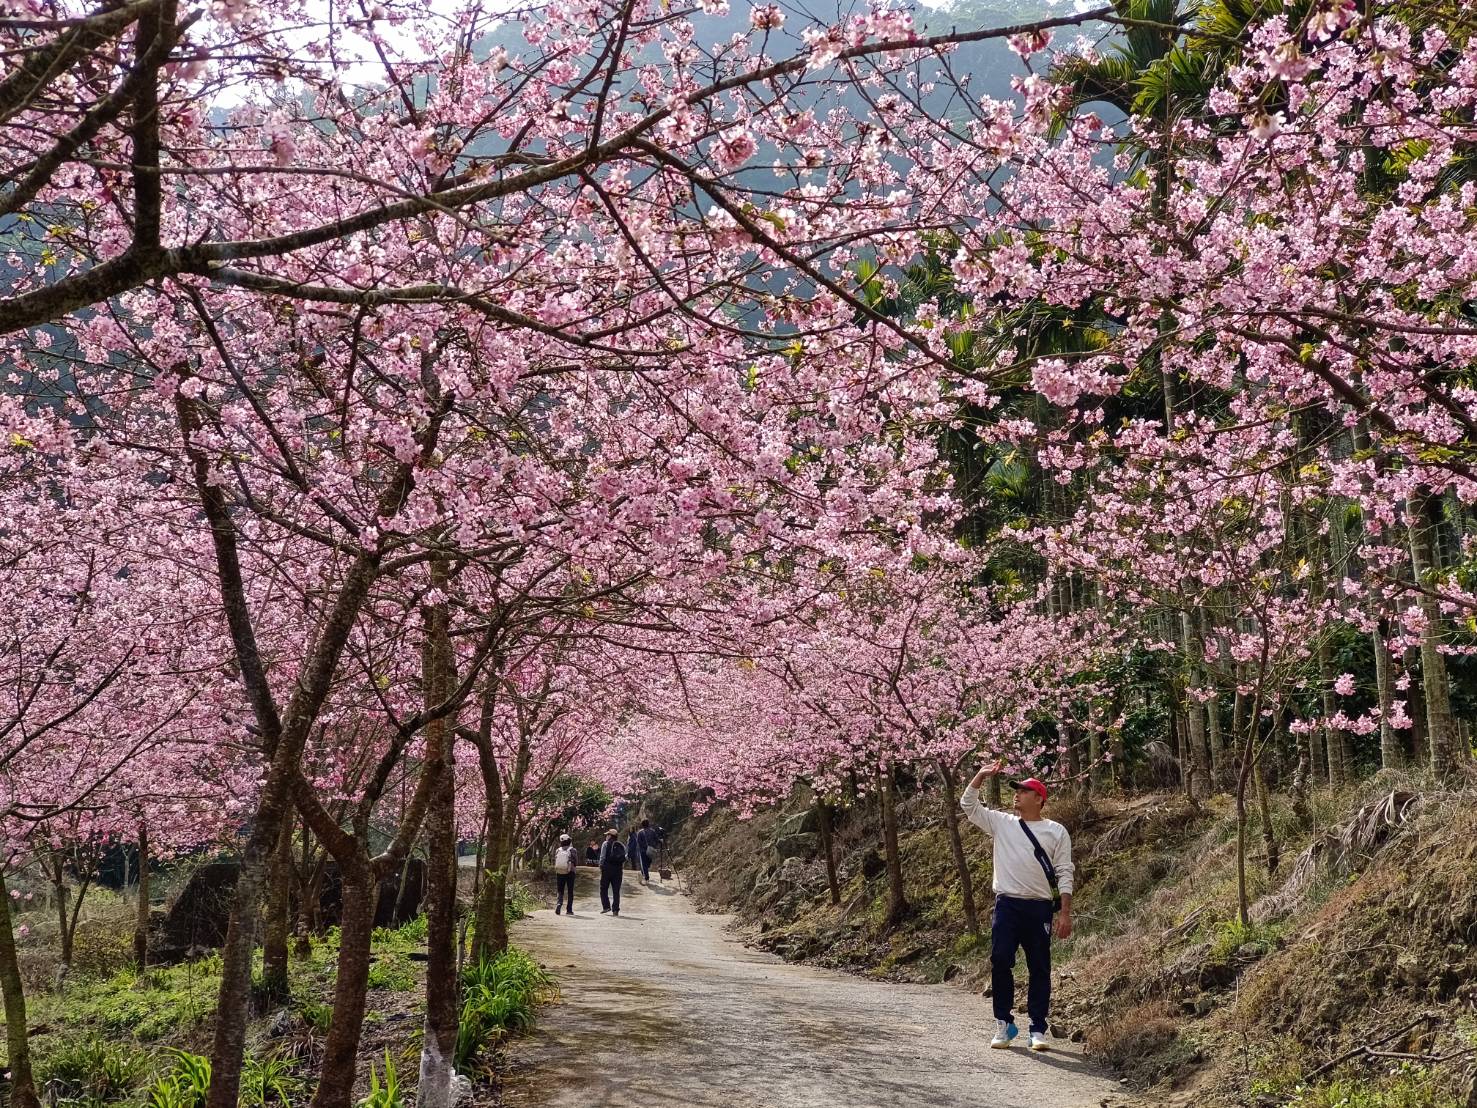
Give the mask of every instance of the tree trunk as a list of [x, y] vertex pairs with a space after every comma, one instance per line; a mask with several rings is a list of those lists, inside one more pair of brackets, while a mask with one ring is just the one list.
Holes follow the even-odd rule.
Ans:
[[377, 882], [370, 866], [363, 858], [352, 861], [340, 859], [342, 910], [333, 1008], [330, 1026], [325, 1042], [319, 1081], [311, 1102], [311, 1108], [348, 1108], [352, 1104], [370, 961], [374, 906]]
[[[439, 773], [426, 819], [427, 859], [427, 947], [426, 1010], [416, 1102], [417, 1108], [450, 1108], [471, 1095], [470, 1081], [455, 1072], [454, 1062], [459, 1020], [456, 924], [456, 862], [455, 765], [450, 720], [438, 719], [427, 723], [426, 746], [439, 761]], [[436, 604], [427, 610], [427, 647], [423, 655], [425, 698], [428, 709], [450, 696], [450, 652], [444, 604]], [[431, 578], [439, 586], [444, 580], [444, 566], [433, 560]]]
[[1254, 770], [1260, 819], [1265, 852], [1268, 877], [1275, 877], [1280, 861], [1280, 850], [1272, 823], [1269, 793], [1264, 762], [1264, 752], [1257, 754]]
[[60, 952], [59, 963], [54, 977], [58, 988], [63, 984], [69, 973], [72, 960], [73, 947], [71, 930], [69, 926], [68, 910], [69, 892], [65, 882], [65, 869], [61, 851], [53, 851], [51, 880], [53, 885], [55, 905], [58, 917]]
[[1323, 735], [1327, 759], [1328, 781], [1331, 786], [1342, 787], [1350, 778], [1348, 762], [1347, 735], [1343, 729], [1333, 726], [1330, 722], [1337, 711], [1333, 687], [1334, 676], [1332, 672], [1327, 636], [1320, 639], [1317, 653], [1322, 719], [1320, 730]]
[[963, 844], [959, 824], [960, 807], [953, 773], [945, 760], [940, 757], [938, 764], [943, 785], [941, 792], [945, 822], [960, 883], [964, 921], [969, 933], [976, 936], [981, 934], [974, 893], [972, 876]]
[[221, 952], [222, 982], [216, 1005], [215, 1027], [211, 1053], [212, 1081], [205, 1108], [236, 1108], [239, 1097], [239, 1086], [249, 1014], [249, 999], [255, 940], [255, 924], [267, 881], [269, 864], [284, 822], [287, 818], [290, 775], [295, 772], [297, 759], [275, 758], [261, 794], [248, 840], [243, 850], [225, 942]]
[[[1451, 773], [1456, 769], [1456, 742], [1448, 672], [1444, 657], [1441, 653], [1443, 619], [1437, 599], [1423, 592], [1418, 595], [1418, 603], [1426, 623], [1420, 646], [1430, 765], [1433, 772], [1442, 777]], [[1435, 567], [1432, 539], [1432, 509], [1436, 501], [1429, 495], [1412, 496], [1409, 507], [1409, 531], [1413, 571], [1418, 584], [1430, 587]]]
[[905, 895], [898, 837], [898, 829], [891, 771], [890, 767], [884, 768], [879, 765], [877, 772], [877, 781], [881, 806], [884, 847], [889, 887], [888, 908], [883, 928], [892, 929], [899, 925], [908, 911], [908, 906]]
[[135, 965], [140, 974], [146, 972], [151, 918], [150, 895], [150, 866], [147, 824], [141, 823], [138, 832], [137, 901], [133, 944]]
[[0, 871], [0, 990], [3, 994], [6, 1021], [7, 1063], [10, 1088], [8, 1098], [11, 1108], [39, 1108], [39, 1100], [30, 1063], [28, 1026], [23, 984], [21, 979], [10, 911], [11, 900], [2, 868]]
[[840, 905], [841, 899], [835, 855], [834, 832], [831, 809], [826, 800], [818, 795], [816, 801], [817, 817], [826, 869], [828, 888], [832, 905]]
[[1383, 769], [1400, 769], [1404, 763], [1403, 750], [1399, 736], [1389, 719], [1394, 699], [1393, 661], [1387, 645], [1388, 621], [1382, 617], [1371, 637], [1375, 663], [1377, 692], [1380, 716], [1380, 739], [1381, 765]]
[[422, 1046], [417, 1108], [450, 1108], [470, 1094], [470, 1085], [454, 1071], [453, 1064], [458, 1028], [458, 1002], [455, 921], [456, 898], [455, 805], [454, 777], [449, 757], [438, 785], [436, 798], [427, 818], [427, 954], [426, 1016]]
[[289, 958], [288, 942], [291, 920], [292, 845], [294, 820], [283, 820], [276, 853], [271, 865], [263, 938], [263, 975], [260, 999], [267, 1003], [280, 1003], [290, 997]]

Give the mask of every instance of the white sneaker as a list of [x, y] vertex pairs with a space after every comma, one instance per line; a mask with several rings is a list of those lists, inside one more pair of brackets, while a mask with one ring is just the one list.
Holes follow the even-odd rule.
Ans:
[[1019, 1030], [1013, 1022], [1001, 1020], [998, 1024], [998, 1029], [991, 1041], [990, 1046], [994, 1049], [1009, 1049], [1014, 1038], [1018, 1036]]
[[1034, 1051], [1045, 1051], [1050, 1049], [1050, 1045], [1045, 1034], [1041, 1032], [1033, 1032], [1030, 1033], [1030, 1049]]

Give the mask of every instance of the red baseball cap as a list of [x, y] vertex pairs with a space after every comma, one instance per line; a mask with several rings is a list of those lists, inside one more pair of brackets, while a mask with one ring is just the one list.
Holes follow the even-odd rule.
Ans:
[[1045, 785], [1039, 780], [1035, 778], [1029, 778], [1022, 780], [1013, 780], [1010, 783], [1014, 789], [1029, 789], [1037, 793], [1041, 798], [1044, 803], [1048, 796], [1048, 791]]

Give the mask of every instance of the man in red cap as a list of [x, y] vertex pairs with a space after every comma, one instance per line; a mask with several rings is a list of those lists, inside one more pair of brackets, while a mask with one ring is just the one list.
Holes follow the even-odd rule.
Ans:
[[1029, 975], [1028, 996], [1030, 1049], [1048, 1050], [1046, 1034], [1050, 992], [1050, 945], [1055, 914], [1055, 934], [1064, 940], [1072, 934], [1071, 905], [1074, 873], [1069, 832], [1061, 825], [1041, 816], [1048, 795], [1046, 786], [1036, 778], [1009, 782], [1014, 789], [1014, 815], [995, 810], [980, 801], [979, 788], [986, 779], [1001, 772], [1001, 765], [978, 772], [963, 793], [961, 805], [969, 819], [993, 838], [993, 887], [996, 897], [992, 918], [991, 950], [993, 1009], [999, 1026], [990, 1046], [999, 1049], [1008, 1049], [1018, 1032], [1013, 1015], [1016, 949], [1024, 948]]

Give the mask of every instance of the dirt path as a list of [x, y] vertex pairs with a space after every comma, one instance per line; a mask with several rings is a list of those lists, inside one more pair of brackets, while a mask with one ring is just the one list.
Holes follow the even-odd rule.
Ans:
[[515, 927], [514, 940], [558, 974], [563, 998], [545, 1010], [535, 1035], [515, 1048], [515, 1069], [504, 1103], [521, 1108], [873, 1108], [963, 1108], [1096, 1108], [1120, 1088], [1063, 1041], [1050, 1053], [988, 1049], [993, 1023], [987, 1001], [950, 987], [889, 984], [785, 962], [745, 947], [724, 933], [725, 917], [698, 914], [686, 897], [655, 882], [645, 890], [627, 876], [620, 918], [601, 915], [592, 870], [582, 870], [573, 918], [542, 909]]

